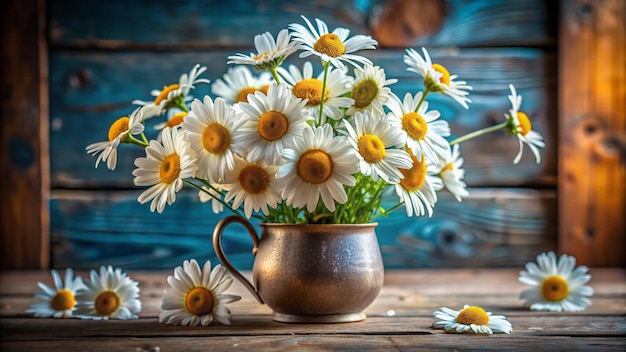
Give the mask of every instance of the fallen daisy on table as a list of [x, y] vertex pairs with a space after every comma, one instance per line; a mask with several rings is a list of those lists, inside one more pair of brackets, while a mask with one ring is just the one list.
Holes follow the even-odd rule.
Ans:
[[446, 332], [453, 333], [473, 333], [486, 335], [496, 333], [504, 333], [509, 334], [512, 330], [512, 326], [510, 322], [506, 320], [506, 317], [501, 315], [494, 315], [490, 312], [486, 312], [482, 307], [465, 305], [463, 309], [458, 311], [443, 307], [432, 314], [439, 320], [432, 324], [433, 328], [443, 328]]
[[63, 282], [57, 270], [51, 270], [51, 272], [54, 284], [54, 288], [38, 281], [38, 285], [42, 290], [35, 293], [36, 302], [31, 305], [25, 312], [32, 313], [37, 317], [50, 318], [48, 317], [61, 318], [71, 317], [76, 308], [76, 292], [84, 287], [82, 279], [74, 276], [73, 270], [68, 268], [65, 272], [65, 279]]

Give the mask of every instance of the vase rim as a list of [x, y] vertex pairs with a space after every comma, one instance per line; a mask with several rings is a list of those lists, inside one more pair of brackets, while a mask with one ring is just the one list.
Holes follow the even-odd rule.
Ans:
[[347, 224], [342, 223], [338, 224], [311, 224], [307, 223], [303, 224], [287, 223], [273, 223], [263, 222], [258, 224], [261, 226], [266, 226], [297, 227], [321, 227], [325, 226], [330, 227], [375, 227], [379, 224], [376, 222], [367, 223]]

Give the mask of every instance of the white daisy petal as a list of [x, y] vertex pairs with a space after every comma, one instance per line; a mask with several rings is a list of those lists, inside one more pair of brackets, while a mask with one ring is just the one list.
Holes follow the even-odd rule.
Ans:
[[463, 309], [456, 311], [446, 307], [443, 307], [433, 313], [434, 317], [438, 320], [432, 324], [432, 328], [443, 328], [446, 332], [453, 333], [460, 333], [471, 332], [477, 334], [489, 335], [495, 333], [504, 333], [508, 334], [512, 332], [512, 326], [503, 315], [493, 315], [482, 308], [477, 306], [473, 306], [465, 305]]

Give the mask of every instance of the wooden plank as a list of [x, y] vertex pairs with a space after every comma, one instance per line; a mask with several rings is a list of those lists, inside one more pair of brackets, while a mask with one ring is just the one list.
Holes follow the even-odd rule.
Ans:
[[203, 1], [190, 1], [178, 2], [175, 7], [165, 0], [145, 2], [111, 1], [90, 4], [79, 0], [51, 0], [50, 5], [51, 28], [50, 37], [52, 46], [103, 48], [170, 48], [174, 47], [207, 48], [218, 46], [252, 46], [254, 35], [267, 31], [274, 34], [291, 23], [302, 23], [301, 13], [311, 19], [317, 17], [325, 20], [331, 29], [340, 26], [348, 28], [354, 33], [373, 33], [383, 46], [416, 46], [420, 45], [439, 46], [535, 46], [555, 45], [556, 27], [551, 24], [556, 12], [556, 3], [539, 0], [527, 0], [522, 3], [514, 0], [498, 1], [483, 0], [469, 2], [460, 0], [434, 1], [352, 1], [332, 0], [316, 3], [304, 0], [275, 0], [260, 2], [249, 0], [233, 2], [212, 2], [209, 11]]
[[562, 2], [561, 33], [561, 42], [568, 44], [560, 46], [560, 64], [559, 125], [560, 145], [559, 204], [562, 221], [559, 233], [560, 251], [576, 255], [581, 263], [599, 266], [626, 266], [626, 257], [623, 250], [626, 246], [626, 218], [623, 213], [626, 207], [626, 87], [626, 2], [620, 0], [598, 1], [564, 1]]
[[0, 268], [43, 268], [49, 265], [49, 222], [48, 205], [49, 183], [48, 127], [47, 49], [45, 39], [45, 1], [27, 1], [12, 0], [1, 3], [0, 28], [2, 41], [0, 45], [0, 91], [0, 104], [3, 118], [0, 136], [0, 147], [2, 170], [2, 182], [0, 182], [1, 207], [0, 216]]
[[[57, 51], [51, 55], [51, 110], [50, 114], [51, 176], [53, 188], [132, 188], [133, 160], [144, 153], [139, 147], [124, 145], [119, 149], [117, 169], [113, 173], [102, 166], [98, 169], [94, 168], [95, 159], [84, 151], [87, 145], [104, 139], [112, 121], [132, 111], [131, 101], [135, 99], [150, 99], [150, 90], [178, 80], [179, 75], [198, 63], [208, 65], [207, 78], [214, 80], [221, 77], [227, 68], [226, 57], [235, 51], [214, 51], [205, 52], [172, 52], [156, 54], [144, 52]], [[448, 67], [474, 87], [470, 109], [466, 110], [446, 96], [432, 95], [428, 97], [432, 108], [440, 110], [457, 136], [501, 122], [510, 106], [507, 98], [509, 83], [514, 83], [524, 98], [523, 109], [533, 119], [533, 127], [544, 135], [547, 147], [542, 152], [542, 163], [537, 165], [532, 154], [527, 149], [521, 163], [512, 168], [512, 161], [519, 148], [515, 137], [499, 132], [463, 144], [461, 150], [465, 159], [466, 180], [470, 186], [484, 186], [555, 185], [557, 147], [554, 93], [555, 89], [555, 57], [540, 50], [528, 49], [468, 49], [464, 50], [432, 50], [433, 59]], [[417, 75], [406, 70], [401, 50], [377, 50], [367, 54], [373, 61], [387, 70], [387, 77], [400, 79], [392, 88], [397, 95], [402, 96], [407, 92], [414, 93], [421, 89]], [[198, 98], [210, 93], [210, 87], [202, 84], [195, 93]], [[156, 134], [152, 127], [160, 120], [153, 118], [147, 127], [148, 135], [154, 138]], [[294, 54], [289, 62], [303, 64]]]

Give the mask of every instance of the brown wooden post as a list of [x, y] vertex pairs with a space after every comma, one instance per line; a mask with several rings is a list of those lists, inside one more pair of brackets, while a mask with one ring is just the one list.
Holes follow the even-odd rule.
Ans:
[[0, 73], [0, 97], [2, 116], [2, 130], [0, 136], [0, 149], [2, 172], [0, 183], [0, 236], [1, 269], [45, 268], [49, 266], [49, 166], [48, 143], [48, 95], [47, 48], [45, 32], [45, 0], [33, 1], [10, 0], [2, 2], [0, 20], [1, 56]]
[[559, 48], [560, 63], [559, 82], [559, 132], [560, 136], [559, 189], [560, 222], [559, 251], [576, 256], [579, 263], [596, 266], [626, 266], [626, 49], [626, 0], [562, 0]]

